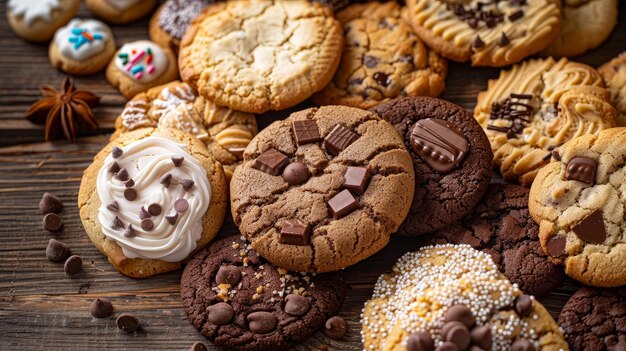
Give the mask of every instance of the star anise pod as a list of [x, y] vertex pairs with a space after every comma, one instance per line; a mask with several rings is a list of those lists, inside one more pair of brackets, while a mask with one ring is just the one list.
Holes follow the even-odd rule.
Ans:
[[58, 91], [51, 86], [42, 86], [40, 90], [43, 97], [38, 101], [32, 105], [26, 113], [26, 119], [36, 124], [45, 125], [45, 140], [47, 141], [59, 137], [62, 133], [69, 142], [75, 142], [76, 133], [79, 128], [91, 130], [96, 129], [98, 125], [91, 108], [99, 103], [100, 97], [90, 92], [75, 89], [72, 79], [66, 76], [61, 85], [61, 90]]

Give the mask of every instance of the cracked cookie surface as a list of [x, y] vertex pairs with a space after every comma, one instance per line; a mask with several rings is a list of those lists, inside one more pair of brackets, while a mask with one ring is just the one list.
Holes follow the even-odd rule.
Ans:
[[603, 130], [596, 135], [585, 135], [572, 140], [554, 151], [553, 161], [540, 170], [536, 181], [532, 186], [529, 201], [529, 208], [534, 220], [540, 225], [540, 239], [544, 251], [556, 261], [564, 265], [566, 274], [587, 285], [602, 287], [610, 287], [626, 285], [626, 236], [626, 222], [624, 221], [626, 201], [625, 189], [626, 179], [626, 169], [624, 165], [626, 158], [626, 127]]
[[[358, 262], [378, 251], [387, 244], [390, 234], [396, 230], [408, 212], [414, 191], [414, 173], [410, 157], [402, 140], [392, 126], [372, 113], [354, 108], [339, 106], [328, 106], [295, 112], [285, 120], [275, 122], [260, 132], [252, 141], [244, 153], [244, 163], [236, 169], [231, 182], [231, 209], [235, 223], [259, 254], [278, 266], [297, 271], [310, 271], [325, 272], [338, 270]], [[300, 236], [298, 245], [281, 243], [281, 233], [287, 220], [298, 220], [311, 227], [309, 238]], [[284, 158], [291, 164], [303, 163], [309, 175], [300, 185], [290, 185], [281, 175], [281, 167], [286, 169]], [[349, 166], [366, 172], [369, 176], [364, 187], [348, 187], [344, 178]], [[297, 137], [292, 133], [294, 123], [314, 125], [304, 133], [299, 132]], [[257, 169], [261, 162], [268, 159], [278, 167]]]
[[618, 112], [617, 123], [621, 126], [626, 126], [626, 51], [617, 57], [599, 67], [598, 70], [603, 77], [607, 85], [608, 90], [610, 91], [613, 103]]
[[332, 273], [315, 275], [290, 272], [265, 261], [239, 236], [231, 236], [215, 242], [192, 258], [186, 267], [181, 279], [181, 295], [184, 307], [190, 321], [202, 334], [220, 347], [240, 351], [251, 350], [259, 351], [284, 350], [306, 339], [320, 328], [328, 318], [336, 314], [342, 304], [345, 292], [345, 284], [341, 273]]
[[477, 104], [474, 110], [474, 116], [484, 129], [490, 141], [494, 156], [494, 168], [500, 171], [505, 180], [527, 186], [531, 185], [538, 171], [549, 162], [551, 150], [573, 138], [588, 134], [597, 134], [600, 130], [615, 127], [616, 110], [610, 105], [610, 95], [606, 89], [602, 78], [596, 70], [586, 65], [562, 59], [558, 61], [549, 58], [526, 61], [505, 71], [501, 71], [499, 78], [489, 81], [487, 90], [479, 93]]
[[321, 105], [346, 105], [366, 109], [400, 96], [437, 96], [444, 90], [447, 71], [447, 62], [429, 48], [415, 35], [406, 19], [406, 11], [394, 1], [384, 3], [378, 2], [351, 5], [337, 14], [337, 18], [343, 26], [345, 37], [342, 59], [338, 69], [329, 85], [314, 96], [312, 101]]
[[309, 3], [305, 0], [285, 1], [234, 1], [209, 5], [199, 17], [194, 20], [181, 41], [179, 61], [181, 78], [198, 90], [201, 95], [222, 106], [227, 106], [236, 110], [257, 113], [288, 108], [308, 98], [314, 93], [320, 90], [330, 81], [339, 63], [343, 44], [341, 25], [332, 16], [332, 10], [322, 5]]

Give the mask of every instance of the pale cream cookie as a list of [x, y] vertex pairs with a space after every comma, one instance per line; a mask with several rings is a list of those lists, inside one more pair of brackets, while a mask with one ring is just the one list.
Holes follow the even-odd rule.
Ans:
[[502, 71], [498, 79], [490, 80], [486, 91], [480, 92], [474, 112], [474, 116], [483, 127], [490, 141], [494, 156], [494, 167], [501, 172], [505, 180], [527, 186], [531, 185], [538, 171], [549, 162], [551, 150], [573, 138], [587, 134], [595, 134], [604, 129], [615, 127], [616, 110], [610, 105], [610, 96], [599, 73], [591, 67], [564, 59], [558, 61], [548, 58], [527, 61], [513, 66], [510, 70]]
[[146, 40], [141, 40], [133, 42], [127, 43], [118, 50], [106, 69], [106, 77], [109, 82], [120, 91], [122, 95], [129, 99], [140, 93], [152, 88], [172, 81], [178, 79], [178, 71], [176, 57], [173, 51], [168, 48], [163, 48], [153, 42]]
[[94, 162], [85, 170], [81, 183], [78, 198], [81, 220], [90, 239], [116, 269], [125, 275], [136, 278], [142, 278], [178, 269], [184, 261], [209, 243], [216, 235], [224, 220], [226, 209], [226, 179], [221, 165], [213, 159], [205, 145], [195, 137], [174, 129], [162, 128], [146, 128], [124, 134], [110, 143], [94, 157]]
[[112, 141], [124, 133], [141, 128], [158, 126], [178, 129], [195, 136], [204, 142], [212, 156], [223, 165], [228, 181], [234, 170], [243, 161], [243, 152], [257, 132], [256, 117], [252, 114], [233, 110], [229, 108], [219, 106], [201, 96], [187, 84], [179, 81], [175, 81], [149, 90], [139, 94], [129, 101], [115, 123], [116, 130], [112, 137]]
[[617, 57], [599, 67], [598, 70], [603, 77], [607, 85], [608, 90], [611, 92], [612, 101], [618, 112], [617, 123], [621, 126], [626, 126], [626, 52], [624, 52]]
[[559, 0], [508, 0], [488, 2], [479, 0], [456, 1], [450, 0], [407, 0], [411, 22], [416, 33], [435, 51], [447, 58], [460, 62], [469, 61], [475, 66], [491, 66], [498, 67], [515, 63], [546, 48], [558, 36], [561, 25], [561, 6]]
[[116, 24], [123, 24], [131, 22], [141, 18], [149, 14], [157, 3], [157, 0], [85, 0], [87, 7], [92, 13], [108, 22]]
[[116, 51], [115, 39], [111, 30], [107, 25], [99, 21], [90, 19], [74, 19], [69, 23], [58, 30], [55, 34], [54, 39], [49, 48], [49, 58], [53, 67], [68, 73], [78, 75], [87, 75], [96, 73], [104, 69]]
[[80, 5], [80, 0], [9, 0], [7, 4], [7, 17], [9, 25], [17, 35], [26, 40], [36, 42], [42, 42], [50, 40], [53, 36], [56, 30], [64, 25], [74, 17], [78, 10]]

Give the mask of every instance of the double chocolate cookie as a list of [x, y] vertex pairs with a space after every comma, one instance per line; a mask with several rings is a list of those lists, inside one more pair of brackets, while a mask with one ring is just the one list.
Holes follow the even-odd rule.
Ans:
[[206, 337], [218, 346], [231, 350], [277, 351], [286, 349], [306, 339], [324, 325], [327, 319], [336, 314], [342, 304], [345, 288], [341, 273], [318, 274], [314, 276], [302, 273], [293, 273], [264, 261], [240, 236], [231, 236], [215, 242], [194, 256], [185, 269], [181, 281], [181, 294], [185, 310], [191, 323]]
[[445, 227], [466, 215], [478, 202], [486, 191], [492, 177], [492, 155], [489, 142], [482, 129], [469, 113], [461, 107], [449, 102], [434, 98], [422, 97], [406, 97], [382, 104], [371, 110], [393, 125], [402, 137], [412, 157], [415, 173], [415, 194], [409, 215], [399, 229], [398, 233], [411, 236], [424, 234]]

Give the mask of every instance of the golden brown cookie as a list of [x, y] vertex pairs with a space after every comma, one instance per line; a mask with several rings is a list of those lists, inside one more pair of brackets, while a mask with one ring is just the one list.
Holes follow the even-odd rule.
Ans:
[[534, 220], [540, 225], [540, 238], [543, 250], [558, 263], [563, 263], [567, 275], [585, 284], [600, 287], [614, 287], [626, 285], [626, 238], [624, 234], [626, 230], [625, 212], [626, 200], [624, 193], [626, 182], [626, 169], [623, 162], [626, 157], [626, 127], [603, 130], [596, 135], [584, 135], [570, 141], [554, 150], [552, 162], [540, 170], [530, 192], [529, 208]]
[[241, 163], [243, 152], [257, 132], [256, 117], [252, 114], [233, 110], [225, 107], [221, 107], [202, 97], [186, 83], [177, 81], [153, 88], [144, 93], [139, 94], [129, 101], [115, 123], [116, 130], [112, 137], [112, 141], [123, 133], [140, 128], [160, 126], [177, 129], [195, 136], [204, 142], [212, 156], [223, 165], [227, 179], [230, 180], [235, 167]]
[[78, 11], [80, 4], [80, 0], [9, 0], [6, 9], [8, 23], [13, 31], [20, 37], [26, 40], [36, 42], [42, 42], [47, 41], [52, 38], [56, 30], [70, 21]]
[[449, 59], [462, 62], [471, 60], [472, 65], [499, 67], [515, 63], [546, 48], [558, 36], [561, 26], [560, 0], [510, 0], [487, 2], [479, 0], [456, 1], [436, 0], [407, 0], [411, 24], [418, 35], [435, 51]]
[[86, 6], [92, 13], [108, 22], [118, 24], [123, 24], [131, 22], [141, 18], [149, 14], [156, 4], [158, 0], [86, 0]]
[[624, 52], [617, 57], [599, 67], [598, 70], [603, 77], [607, 85], [608, 90], [610, 91], [613, 103], [616, 108], [618, 113], [617, 122], [619, 126], [626, 126], [626, 52]]
[[221, 106], [226, 106], [236, 110], [257, 113], [288, 108], [303, 101], [324, 87], [331, 79], [339, 64], [343, 42], [341, 26], [332, 16], [332, 12], [329, 8], [303, 0], [283, 1], [266, 0], [258, 1], [242, 0], [210, 5], [192, 22], [180, 45], [179, 63], [182, 80], [198, 90], [201, 95]]
[[183, 261], [208, 244], [217, 233], [223, 222], [226, 210], [226, 180], [221, 165], [212, 158], [205, 145], [195, 137], [174, 129], [162, 128], [145, 128], [124, 134], [110, 143], [95, 157], [93, 162], [84, 173], [79, 191], [78, 204], [84, 228], [95, 246], [108, 258], [110, 263], [121, 273], [134, 278], [142, 278], [178, 269]]
[[513, 66], [510, 70], [502, 71], [498, 79], [490, 80], [486, 91], [480, 92], [474, 112], [474, 116], [483, 127], [490, 141], [494, 156], [494, 167], [501, 172], [505, 180], [526, 186], [530, 186], [539, 170], [550, 161], [551, 150], [571, 139], [586, 134], [596, 134], [601, 130], [615, 126], [616, 111], [610, 104], [610, 95], [604, 87], [604, 82], [596, 70], [586, 65], [562, 59], [558, 61], [548, 58], [527, 61]]
[[447, 71], [447, 62], [427, 47], [413, 32], [409, 24], [402, 16], [406, 13], [397, 2], [393, 1], [385, 3], [375, 2], [352, 5], [338, 13], [337, 17], [344, 29], [345, 41], [341, 63], [332, 81], [320, 92], [313, 96], [313, 102], [322, 105], [345, 105], [367, 109], [400, 96], [437, 96], [444, 90]]
[[214, 2], [214, 0], [167, 0], [158, 8], [152, 16], [149, 25], [149, 31], [150, 39], [163, 47], [168, 47], [177, 52], [181, 40], [192, 20], [198, 16], [207, 5]]

